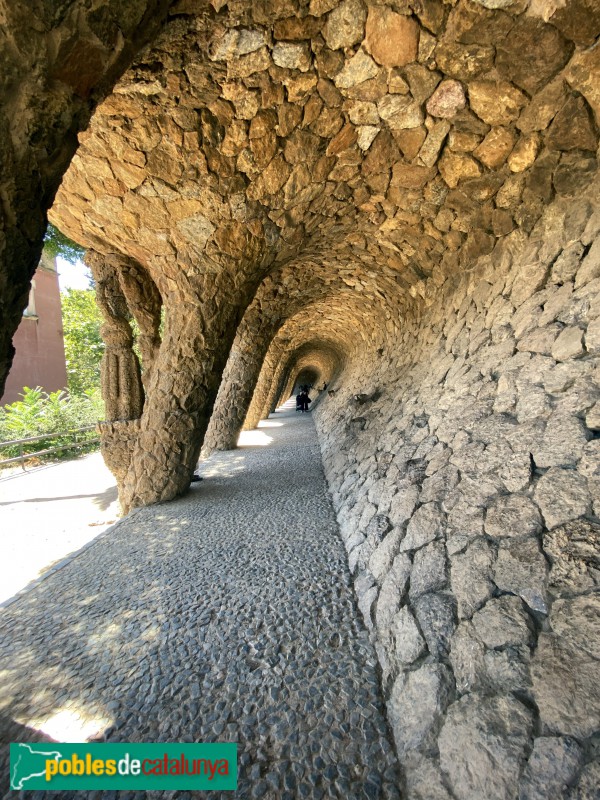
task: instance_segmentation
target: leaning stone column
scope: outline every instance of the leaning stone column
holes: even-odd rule
[[[145,388],[149,385],[151,374],[160,346],[160,328],[162,301],[160,294],[154,282],[147,271],[133,259],[118,255],[110,257],[115,266],[120,286],[130,312],[138,324],[140,334],[138,338],[138,345],[141,356],[142,368],[142,382]]]
[[[268,417],[277,387],[284,372],[285,362],[283,355],[288,345],[288,341],[276,339],[268,350],[243,427],[244,430],[250,430],[256,427],[261,419]]]
[[[84,261],[90,268],[96,284],[96,299],[104,319],[101,334],[106,346],[101,365],[101,388],[105,405],[106,421],[98,424],[101,441],[101,449],[105,462],[120,484],[128,469],[134,444],[139,432],[139,419],[143,410],[144,398],[139,363],[133,348],[133,335],[130,324],[131,315],[120,287],[117,269],[113,260],[88,249]]]
[[[216,302],[213,276],[207,275],[198,279],[197,296],[180,294],[165,297],[165,327],[162,343],[147,389],[146,403],[128,471],[123,481],[120,493],[122,507],[126,513],[133,508],[173,499],[187,490],[200,450],[238,323],[248,298],[240,299],[240,305]],[[199,302],[198,297],[207,298]]]
[[[205,457],[217,450],[227,450],[235,448],[246,417],[265,357],[274,333],[275,325],[270,324],[256,331],[254,327],[254,321],[245,318],[240,326],[225,369],[208,429],[203,444],[202,453]]]
[[[275,393],[270,405],[268,414],[269,413],[273,412],[279,403],[287,401],[293,392],[296,381],[299,376],[297,371],[294,371],[292,367],[288,365],[288,367],[282,375],[279,385],[275,389]]]

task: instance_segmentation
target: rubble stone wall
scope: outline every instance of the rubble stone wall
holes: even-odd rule
[[[597,184],[600,101],[600,6],[593,0],[332,0],[198,3],[187,0],[77,0],[32,4],[19,1],[1,4],[3,56],[0,128],[0,388],[12,357],[12,341],[40,252],[47,209],[60,229],[119,268],[104,292],[111,349],[103,381],[113,405],[102,431],[103,449],[117,477],[123,510],[171,499],[187,490],[240,320],[247,319],[234,350],[223,406],[215,417],[221,442],[233,437],[243,415],[228,413],[244,382],[244,407],[257,380],[245,424],[250,427],[305,373],[331,383],[316,410],[325,466],[349,555],[361,609],[378,649],[390,718],[411,799],[591,798],[600,780],[596,733],[600,729],[598,567],[600,471],[600,253]],[[140,324],[143,375],[130,352],[129,313]]]
[[[165,21],[97,109],[63,180],[51,212],[52,222],[85,247],[138,264],[149,276],[163,300],[167,328],[151,374],[144,379],[145,404],[128,474],[119,489],[124,509],[170,499],[187,490],[238,324],[256,297],[273,325],[261,345],[302,308],[296,332],[322,339],[328,338],[347,348],[381,333],[392,342],[392,320],[406,311],[404,295],[443,269],[459,274],[516,229],[528,234],[554,196],[576,197],[597,171],[600,101],[596,87],[600,67],[594,42],[600,34],[600,14],[591,0],[569,0],[568,6],[524,0],[372,0],[201,3],[171,2]],[[231,443],[242,416],[217,411],[219,441]],[[382,355],[371,347],[373,362],[381,363]]]
[[[90,3],[84,0],[38,3],[11,0],[0,5],[0,51],[2,55],[2,73],[0,79],[0,190],[3,200],[0,215],[0,394],[13,357],[12,337],[20,322],[29,294],[30,281],[39,262],[46,225],[46,213],[77,147],[77,134],[86,128],[96,104],[107,94],[138,51],[156,32],[167,13],[168,0],[108,0],[102,3]]]
[[[600,782],[597,738],[600,725],[600,594],[600,238],[600,211],[592,209],[595,187],[589,195],[550,205],[529,236],[515,231],[463,274],[445,277],[440,270],[422,287],[420,303],[405,319],[400,341],[388,341],[381,360],[354,357],[338,381],[338,392],[324,399],[315,414],[327,477],[349,557],[358,603],[377,648],[390,721],[407,780],[407,797],[421,800],[491,798],[592,798]]]

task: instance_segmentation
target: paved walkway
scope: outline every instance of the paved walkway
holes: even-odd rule
[[[289,410],[275,414],[255,436],[258,444],[213,456],[201,466],[205,479],[178,501],[133,513],[76,558],[5,609],[0,627],[0,712],[5,743],[45,735],[59,741],[238,741],[240,776],[238,792],[222,794],[228,798],[397,798],[399,778],[379,695],[376,659],[355,607],[344,551],[327,493],[312,418]],[[161,794],[149,791],[139,797],[157,797]],[[99,797],[101,793],[87,792],[80,797]],[[201,793],[178,793],[187,798]]]
[[[70,553],[78,550],[108,528],[117,518],[119,510],[115,480],[103,461],[101,454],[97,452],[72,460],[13,474],[8,477],[0,472],[0,603],[4,602]]]

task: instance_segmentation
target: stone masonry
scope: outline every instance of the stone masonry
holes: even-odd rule
[[[335,282],[358,294],[370,293],[387,325],[400,322],[407,295],[441,264],[460,273],[514,229],[529,233],[553,196],[575,196],[596,171],[598,97],[595,88],[598,66],[590,38],[600,25],[596,9],[582,0],[572,0],[569,13],[526,2],[439,2],[365,5],[359,0],[301,5],[275,2],[202,6],[181,0],[172,4],[165,24],[98,108],[63,181],[50,215],[56,224],[81,243],[101,254],[131,259],[145,269],[161,295],[165,318],[164,340],[146,389],[139,425],[124,430],[133,450],[120,490],[124,508],[167,499],[186,490],[207,427],[238,323],[256,296],[261,325],[248,324],[257,337],[250,347],[259,355],[297,305],[307,330],[324,306],[360,338],[365,334],[362,311],[354,318]],[[327,273],[317,293],[310,275],[314,266]],[[230,443],[242,415],[237,415],[223,441]],[[301,291],[285,288],[292,273]],[[254,378],[243,385],[246,406]]]
[[[0,5],[0,53],[2,61],[2,77],[0,81],[0,149],[2,206],[0,212],[0,393],[14,355],[12,339],[28,301],[30,281],[39,261],[47,222],[46,212],[52,204],[61,179],[78,146],[77,134],[87,126],[97,103],[105,97],[136,54],[157,32],[167,13],[168,0],[111,0],[91,4],[83,0],[41,3],[18,0],[1,0]]]
[[[50,733],[61,718],[88,729],[96,741],[121,742],[237,742],[239,778],[237,792],[209,792],[211,799],[283,800],[332,798],[399,800],[401,779],[379,687],[376,655],[355,606],[352,584],[320,461],[319,447],[311,418],[292,410],[279,416],[283,425],[263,430],[272,440],[270,446],[216,454],[202,466],[204,481],[175,503],[144,509],[122,521],[106,536],[3,610],[0,656],[0,734],[3,742],[43,739],[38,730]],[[113,792],[37,792],[36,800],[108,800]],[[200,797],[206,793],[156,791],[117,793],[132,800]],[[15,800],[23,793],[8,790],[8,747],[0,747],[0,797]]]
[[[187,491],[200,453],[232,447],[241,428],[253,426],[304,381],[329,387],[312,398],[328,484],[345,542],[359,607],[378,655],[382,688],[403,774],[399,784],[408,800],[592,800],[600,780],[599,606],[600,472],[600,218],[598,168],[600,109],[600,6],[593,0],[192,0],[22,3],[0,1],[2,71],[0,281],[0,381],[11,362],[11,343],[41,246],[46,212],[58,227],[86,248],[98,278],[107,349],[103,373],[107,418],[100,426],[104,454],[117,479],[124,511],[175,498]]]
[[[327,476],[346,544],[359,605],[378,652],[389,715],[411,798],[473,800],[477,798],[595,798],[600,774],[597,749],[600,720],[600,651],[600,368],[600,213],[592,205],[598,186],[585,197],[557,203],[545,212],[528,237],[515,231],[459,279],[439,273],[424,289],[420,316],[406,319],[401,342],[391,341],[378,369],[369,354],[346,370],[338,393],[321,403],[316,415]],[[358,401],[351,390],[358,385],[363,393]]]

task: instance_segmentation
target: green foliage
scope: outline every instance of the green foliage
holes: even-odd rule
[[[44,440],[23,444],[23,453],[31,453],[51,447],[74,442],[72,436],[50,436],[93,424],[104,416],[103,404],[99,391],[79,396],[71,396],[63,391],[46,393],[39,386],[35,389],[24,387],[21,400],[0,408],[0,442],[49,434]],[[0,460],[19,455],[19,445],[0,450]],[[95,437],[97,433],[93,430],[78,435],[78,441],[85,441]],[[53,458],[71,456],[78,451],[66,449],[51,456]],[[96,445],[89,445],[86,449],[94,448]]]
[[[44,239],[44,248],[51,257],[55,258],[59,256],[72,263],[82,258],[85,252],[84,248],[74,242],[67,237],[56,227],[49,222]]]
[[[139,347],[139,339],[141,332],[139,326],[137,322],[133,316],[129,320],[129,324],[132,332],[133,338],[133,350],[138,360],[141,369],[143,370],[143,366],[141,354]]]
[[[98,390],[100,383],[100,364],[105,346],[100,335],[102,320],[101,315],[95,300],[95,293],[93,289],[85,290],[70,289],[61,296],[64,339],[69,391],[73,395],[80,395]]]

